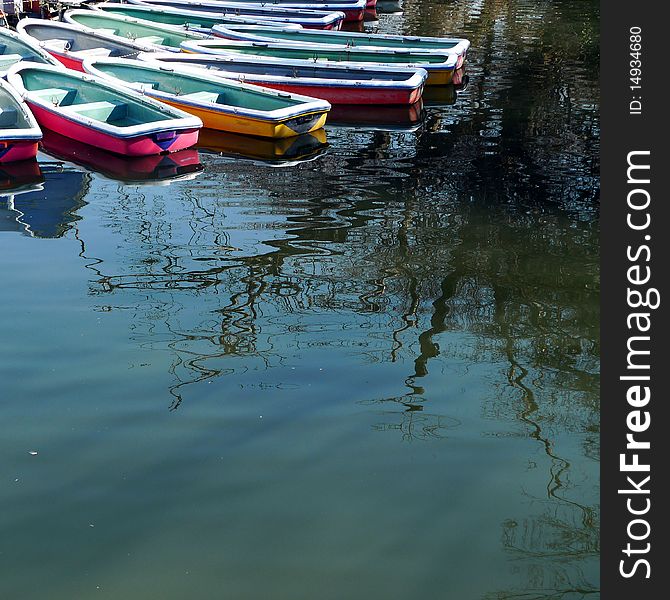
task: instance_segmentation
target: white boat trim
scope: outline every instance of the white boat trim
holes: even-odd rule
[[[10,38],[20,44],[24,44],[33,51],[46,62],[43,64],[60,65],[58,61],[47,52],[32,38],[25,36],[3,27],[4,28],[0,28],[0,41],[4,37]],[[0,70],[0,79],[5,77],[10,65],[8,65],[7,68]]]
[[[0,78],[0,88],[3,92],[7,93],[14,102],[16,107],[26,119],[30,127],[16,128],[4,128],[0,127],[0,140],[6,140],[29,141],[31,140],[38,141],[42,138],[42,132],[34,116],[19,94],[14,87]]]
[[[471,44],[469,40],[462,38],[416,36],[359,32],[311,30],[301,28],[300,32],[309,35],[321,36],[325,38],[331,35],[345,35],[353,40],[365,38],[375,38],[392,41],[407,41],[408,45],[396,48],[388,46],[380,46],[373,43],[364,43],[351,46],[344,44],[326,44],[334,48],[352,47],[363,50],[371,49],[402,50],[439,54],[448,53],[455,53],[459,55],[466,55]],[[245,41],[289,44],[302,47],[306,46],[323,45],[313,41],[309,42],[299,40],[300,34],[299,32],[295,40],[277,38],[272,37],[271,33],[285,31],[285,27],[268,25],[234,24],[222,24],[212,27],[212,33],[233,41]],[[410,45],[412,41],[436,44],[444,44],[446,48],[428,48]],[[245,33],[248,29],[266,31],[270,34],[266,36],[252,33]]]

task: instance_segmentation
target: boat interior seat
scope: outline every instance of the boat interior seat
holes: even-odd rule
[[[9,66],[24,59],[20,54],[0,54],[0,67],[4,67]]]
[[[162,45],[164,42],[164,37],[157,36],[153,35],[148,36],[137,37],[134,41],[138,43],[147,44],[153,44]]]
[[[217,103],[220,97],[220,93],[204,91],[200,91],[181,95],[181,98],[198,102],[206,102]]]
[[[111,53],[111,50],[106,48],[92,48],[90,49],[85,49],[77,51],[77,55],[84,57],[109,57]]]
[[[72,103],[78,93],[76,89],[48,88],[43,89],[32,92],[32,95],[43,100],[52,102],[55,105],[68,105]]]
[[[68,51],[73,47],[74,40],[70,39],[66,39],[52,38],[54,39],[45,40],[43,43],[44,46],[50,49],[63,52]]]
[[[118,35],[118,29],[100,27],[102,28],[95,28],[95,31],[103,34],[110,35]]]
[[[0,107],[0,127],[4,128],[8,128],[13,127],[17,124],[18,118],[18,114],[17,110],[13,107]]]
[[[0,44],[0,55],[4,53],[6,51],[7,47],[7,45],[5,44]]]
[[[146,90],[157,89],[159,88],[159,82],[153,81],[139,81],[137,82],[136,83],[137,87],[142,91]]]
[[[127,104],[120,102],[99,101],[72,105],[66,107],[79,115],[96,120],[106,122],[112,121],[123,118],[127,115]]]

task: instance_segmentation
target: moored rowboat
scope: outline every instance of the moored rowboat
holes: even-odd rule
[[[225,15],[215,16],[197,11],[176,9],[167,10],[161,7],[148,5],[136,5],[114,2],[105,2],[91,6],[94,11],[131,17],[155,23],[174,26],[193,31],[209,34],[213,25],[225,23],[246,24],[269,24],[283,27],[298,28],[303,27],[288,18],[284,19],[274,18],[270,21],[263,21],[249,17],[243,17],[236,15]]]
[[[441,54],[400,50],[346,48],[317,45],[302,48],[288,44],[273,44],[262,42],[240,42],[220,39],[183,42],[182,47],[183,52],[221,55],[242,54],[263,57],[270,57],[297,60],[313,61],[316,65],[322,62],[341,63],[360,63],[379,67],[379,65],[412,68],[422,68],[428,72],[427,85],[441,85],[450,83],[458,58],[456,54]]]
[[[1,78],[0,80],[0,163],[6,163],[30,159],[34,159],[37,153],[39,141],[42,137],[42,133],[34,117],[17,92]]]
[[[301,2],[300,0],[198,0],[202,2],[204,1],[209,3],[220,2],[224,2],[229,5],[245,4],[249,5],[279,7],[283,9],[316,10],[330,12],[341,12],[345,14],[345,21],[350,22],[361,21],[364,17],[364,12],[368,9],[373,9],[376,5],[376,0],[305,0]],[[141,0],[142,2],[155,4],[155,0]]]
[[[171,53],[140,55],[144,60],[156,60],[176,66],[198,67],[211,70],[220,76],[267,87],[327,100],[333,105],[352,104],[398,105],[415,103],[420,99],[428,73],[422,69],[409,69],[398,67],[388,67],[380,68],[375,66],[326,64],[303,60],[276,59],[264,57],[261,61],[257,57],[240,55],[225,56]]]
[[[54,58],[42,49],[41,49],[37,43],[1,26],[0,29],[0,77],[4,77],[10,66],[21,61],[25,61],[46,64],[58,64]]]
[[[158,51],[165,51],[180,52],[180,44],[185,41],[203,39],[207,39],[208,36],[173,26],[155,23],[121,15],[105,13],[101,11],[81,10],[72,10],[64,13],[64,20],[69,23],[90,29],[103,34],[121,38],[153,48]]]
[[[197,142],[199,129],[203,126],[200,119],[144,97],[129,90],[117,89],[112,85],[77,72],[48,65],[17,65],[12,66],[8,74],[8,82],[22,95],[41,127],[108,151],[127,156],[138,156],[173,152],[193,146]]]
[[[238,3],[213,2],[201,1],[191,2],[187,0],[151,0],[151,2],[145,2],[141,0],[129,0],[130,4],[153,7],[169,12],[175,9],[205,14],[215,17],[235,16],[250,17],[264,21],[280,20],[298,24],[303,27],[317,29],[339,29],[345,18],[344,12],[329,12],[314,10],[303,10],[292,8],[285,9],[281,7]]]
[[[221,24],[213,27],[212,32],[216,36],[231,40],[290,44],[302,47],[313,44],[322,45],[331,45],[351,48],[404,50],[440,53],[453,53],[459,56],[456,69],[460,67],[464,62],[470,43],[467,39],[459,38],[424,37],[399,35],[376,34],[340,31],[316,31],[301,29],[287,29],[279,27],[260,25]]]
[[[85,62],[84,67],[88,73],[106,81],[111,85],[119,84],[141,90],[144,94],[198,116],[207,128],[268,138],[286,138],[320,129],[325,123],[330,104],[322,100],[275,91],[218,77],[201,69],[175,68],[165,64],[116,59],[101,59]]]
[[[19,34],[35,41],[46,51],[67,67],[82,72],[82,63],[85,58],[96,56],[127,57],[134,57],[141,52],[155,51],[155,47],[121,39],[117,36],[110,35],[68,23],[63,23],[31,18],[24,18],[17,25],[17,30]]]

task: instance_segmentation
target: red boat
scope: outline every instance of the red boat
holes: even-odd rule
[[[19,34],[37,43],[51,55],[68,68],[83,72],[82,62],[87,58],[108,57],[119,57],[134,58],[141,52],[152,52],[154,48],[133,42],[121,40],[116,36],[109,35],[72,24],[29,18],[20,20],[16,28]]]
[[[421,98],[428,73],[422,69],[358,65],[345,65],[318,63],[312,61],[263,57],[262,62],[256,57],[237,55],[225,56],[179,53],[139,55],[149,61],[157,60],[176,66],[187,66],[204,68],[221,77],[326,100],[333,105],[413,105]]]

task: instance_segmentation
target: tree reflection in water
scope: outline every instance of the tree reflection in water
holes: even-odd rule
[[[120,202],[106,205],[101,219],[117,241],[117,248],[81,248],[93,275],[91,291],[105,306],[134,311],[134,341],[172,353],[172,410],[195,395],[199,383],[244,372],[247,368],[278,369],[305,348],[328,347],[369,366],[392,364],[403,373],[398,396],[365,398],[359,405],[377,411],[375,430],[397,434],[405,442],[448,438],[461,422],[438,401],[430,373],[451,364],[492,364],[491,393],[482,399],[482,414],[492,428],[483,435],[531,437],[545,458],[529,461],[529,469],[547,468],[545,495],[523,491],[524,505],[502,525],[502,542],[518,575],[518,587],[489,594],[488,598],[579,598],[597,594],[598,506],[580,464],[598,459],[599,407],[598,166],[598,4],[590,1],[542,2],[507,0],[436,2],[405,0],[405,14],[390,16],[386,26],[424,34],[459,33],[473,40],[469,86],[451,107],[428,106],[427,120],[417,132],[338,130],[329,133],[330,150],[315,161],[279,171],[210,156],[205,177],[149,195],[119,186]],[[580,438],[580,449],[565,446],[569,436]]]

